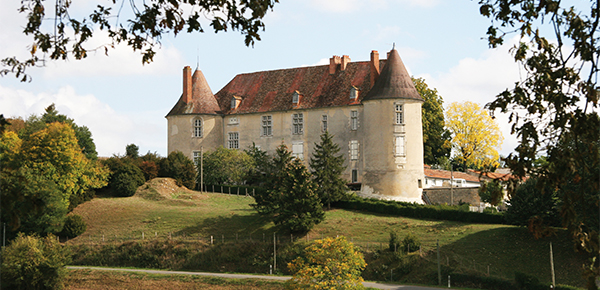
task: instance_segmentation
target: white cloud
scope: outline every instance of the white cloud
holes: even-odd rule
[[[153,63],[142,65],[142,58],[140,52],[133,52],[132,49],[124,44],[120,44],[112,48],[108,48],[108,57],[105,53],[104,48],[89,52],[87,58],[81,60],[61,61],[56,61],[48,62],[44,70],[44,77],[50,79],[75,76],[113,76],[136,75],[153,75],[172,72],[177,70],[184,65],[184,61],[183,56],[179,50],[172,46],[155,48],[156,53]],[[105,31],[96,31],[93,38],[89,43],[89,47],[101,47],[110,41]]]
[[[59,112],[73,118],[78,125],[87,126],[90,130],[100,156],[110,156],[117,153],[123,154],[127,144],[136,143],[142,150],[163,151],[165,147],[166,125],[162,116],[165,112],[123,113],[117,113],[108,105],[99,101],[94,95],[78,95],[72,87],[65,86],[52,93],[43,93],[35,94],[27,91],[14,89],[0,86],[0,108],[4,108],[1,113],[8,117],[20,116],[26,118],[31,115],[39,115],[44,112],[44,108],[53,103]],[[165,152],[158,152],[164,155]]]
[[[429,86],[437,89],[444,101],[446,107],[453,102],[459,102],[470,101],[478,103],[483,106],[488,103],[494,100],[496,95],[508,88],[512,88],[515,82],[520,81],[519,67],[515,62],[508,50],[519,40],[515,38],[499,48],[485,51],[479,58],[466,58],[459,61],[457,65],[453,67],[448,71],[435,76],[427,75],[418,76],[425,78]],[[516,136],[510,135],[510,129],[511,125],[508,121],[508,115],[496,112],[495,119],[500,127],[504,137],[504,142],[500,151],[501,155],[507,155],[518,145]]]

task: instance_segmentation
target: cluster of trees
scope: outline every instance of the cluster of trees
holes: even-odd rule
[[[26,120],[20,119],[8,119],[0,128],[0,174],[1,218],[7,225],[7,237],[14,238],[18,232],[45,235],[52,233],[56,234],[62,231],[68,213],[79,204],[94,197],[94,190],[106,186],[109,172],[97,162],[97,153],[88,127],[76,125],[72,119],[58,113],[53,105],[50,105],[42,116],[32,116]]]
[[[170,153],[166,158],[160,156],[156,153],[149,152],[142,156],[139,155],[139,147],[133,143],[126,146],[126,154],[123,156],[113,156],[101,162],[110,170],[110,176],[107,188],[110,193],[115,196],[127,197],[135,194],[137,188],[147,181],[157,177],[169,177],[175,179],[179,186],[185,186],[189,188],[194,188],[195,184],[195,168],[193,162],[182,153],[178,151]]]
[[[256,202],[254,206],[259,213],[271,217],[275,223],[293,232],[306,232],[324,219],[323,205],[330,207],[331,203],[342,199],[347,192],[346,181],[340,177],[345,169],[343,155],[339,153],[340,147],[333,142],[333,136],[326,132],[321,135],[320,143],[315,144],[315,149],[309,163],[310,171],[300,159],[294,158],[286,146],[282,144],[277,148],[273,158],[255,146],[242,151],[220,147],[214,151],[205,152],[202,162],[202,167],[198,166],[198,179],[202,178],[204,184],[248,184],[264,187],[266,191],[258,191],[254,197]]]

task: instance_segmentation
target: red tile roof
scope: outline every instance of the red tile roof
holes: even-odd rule
[[[382,69],[380,74],[372,89],[370,81],[371,73],[370,61],[348,63],[344,71],[339,64],[334,74],[330,74],[329,65],[295,68],[239,74],[217,93],[213,96],[202,74],[198,69],[194,74],[194,78],[198,73],[202,77],[194,80],[194,87],[191,104],[186,104],[181,98],[167,116],[186,114],[234,114],[255,113],[340,106],[359,105],[367,98],[372,99],[399,98],[422,100],[415,88],[395,48],[389,55],[389,61],[381,60],[379,64]],[[241,102],[237,108],[231,109],[231,101],[232,97],[241,97]],[[292,102],[292,94],[297,91],[301,95],[299,103],[295,106]],[[350,99],[350,93],[353,86],[358,90],[358,98]]]
[[[453,172],[444,170],[436,169],[431,169],[430,167],[426,166],[424,168],[424,175],[427,177],[450,180],[452,174],[453,179],[463,179],[467,181],[474,182],[480,182],[478,177],[463,172],[455,171]]]

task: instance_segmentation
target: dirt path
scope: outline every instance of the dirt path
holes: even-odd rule
[[[236,274],[218,273],[198,272],[176,271],[157,270],[135,269],[114,268],[102,267],[72,266],[68,266],[67,269],[85,269],[103,271],[137,272],[141,273],[158,274],[165,274],[194,275],[209,276],[225,278],[244,279],[261,279],[285,281],[291,278],[290,276],[255,275],[251,274]],[[378,289],[397,290],[438,290],[442,288],[414,286],[409,286],[390,284],[385,284],[373,282],[363,282],[364,286]]]

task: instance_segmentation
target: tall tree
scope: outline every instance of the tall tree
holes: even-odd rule
[[[423,78],[412,78],[415,87],[424,100],[422,107],[423,146],[424,154],[424,160],[425,164],[434,165],[438,165],[450,157],[451,147],[451,133],[445,127],[443,103],[443,99],[438,93],[437,89],[430,89]]]
[[[268,176],[272,175],[273,167],[273,161],[266,151],[264,151],[257,147],[253,142],[252,146],[243,151],[253,159],[254,166],[251,169],[248,174],[247,180],[248,184],[261,186],[267,183]]]
[[[54,122],[28,136],[24,139],[19,138],[14,132],[8,131],[3,133],[0,142],[0,161],[3,165],[0,169],[0,177],[2,220],[9,222],[9,236],[18,231],[43,234],[60,232],[67,214],[72,196],[81,195],[91,188],[99,188],[105,185],[109,173],[94,162],[87,159],[82,153],[78,145],[75,133],[69,124]]]
[[[484,168],[493,168],[499,166],[499,156],[497,149],[502,143],[503,137],[499,127],[486,111],[481,108],[478,104],[469,101],[462,103],[451,103],[446,112],[448,128],[452,135],[452,145],[457,159],[464,164],[463,168],[471,167],[479,169]]]
[[[286,145],[282,141],[282,144],[276,148],[276,151],[272,161],[272,166],[271,170],[267,171],[266,182],[266,188],[269,190],[257,192],[254,197],[256,204],[252,205],[260,214],[267,215],[273,215],[277,213],[282,202],[282,194],[277,190],[273,190],[281,187],[285,168],[292,163],[293,158]]]
[[[274,215],[274,223],[282,226],[286,229],[292,232],[304,233],[309,231],[314,225],[318,224],[323,220],[325,216],[319,196],[316,193],[316,186],[312,179],[310,174],[300,159],[295,158],[290,164],[288,164],[281,173],[281,180],[279,186],[271,189],[273,195],[279,196],[277,209]]]
[[[161,160],[159,176],[166,177],[170,177],[176,180],[178,185],[182,185],[188,188],[193,189],[195,185],[196,175],[196,170],[193,161],[186,157],[183,153],[179,151],[175,151],[170,153],[167,157]],[[143,180],[143,173],[142,178]]]
[[[46,58],[53,60],[70,58],[79,60],[87,57],[88,51],[102,49],[107,55],[109,48],[123,42],[134,50],[142,52],[142,63],[151,63],[155,54],[155,46],[160,44],[160,40],[165,33],[176,35],[181,32],[204,32],[200,18],[207,18],[215,32],[237,30],[244,34],[246,46],[253,45],[256,40],[260,40],[259,32],[264,29],[263,17],[279,0],[250,0],[246,1],[226,0],[221,1],[195,0],[153,1],[149,3],[133,1],[125,2],[99,2],[95,5],[90,5],[92,11],[71,11],[71,2],[56,0],[49,4],[38,0],[23,0],[19,11],[27,20],[23,33],[32,37],[33,43],[29,52],[31,57],[25,60],[14,57],[8,57],[1,60],[6,69],[0,70],[0,76],[12,73],[23,81],[31,79],[25,72],[28,67],[44,65]],[[106,31],[110,42],[99,46],[87,42],[99,31]]]
[[[576,212],[579,205],[593,205],[597,214],[600,203],[597,194],[590,196],[586,193],[600,191],[599,154],[598,146],[600,121],[598,114],[599,102],[598,78],[600,53],[600,28],[600,1],[590,1],[589,4],[553,0],[545,1],[515,0],[480,0],[480,13],[492,20],[487,32],[489,45],[494,48],[502,44],[506,38],[518,33],[521,41],[512,48],[514,60],[521,65],[525,73],[522,78],[514,87],[499,94],[494,101],[487,105],[488,109],[510,114],[512,130],[520,139],[514,153],[506,157],[506,162],[516,175],[523,177],[527,175],[536,176],[540,182],[547,183],[564,192],[562,196],[563,223],[566,223],[577,247],[590,254],[592,263],[585,267],[589,289],[596,289],[595,281],[600,275],[600,230],[588,223],[599,219],[591,217],[584,219]],[[534,163],[538,155],[547,155],[547,165],[537,168]],[[583,182],[587,186],[572,186]],[[586,201],[586,196],[594,198]]]
[[[327,204],[329,210],[331,202],[341,200],[348,189],[345,180],[340,177],[346,168],[343,164],[345,160],[342,154],[338,154],[340,150],[339,145],[333,142],[333,136],[326,130],[320,137],[320,144],[315,143],[315,149],[310,160],[310,166],[315,184],[317,185],[316,192],[323,204]]]
[[[39,117],[34,115],[28,118],[26,122],[26,127],[20,131],[20,138],[27,138],[33,133],[46,127],[46,125],[55,122],[59,122],[69,124],[75,132],[78,144],[82,151],[89,160],[97,160],[97,153],[95,144],[92,137],[91,131],[85,126],[80,126],[75,123],[73,119],[69,118],[65,115],[59,113],[56,109],[55,105],[51,104],[46,108],[44,113]]]
[[[125,156],[133,159],[137,159],[139,156],[139,146],[138,146],[134,144],[128,144],[126,147],[126,154]]]

